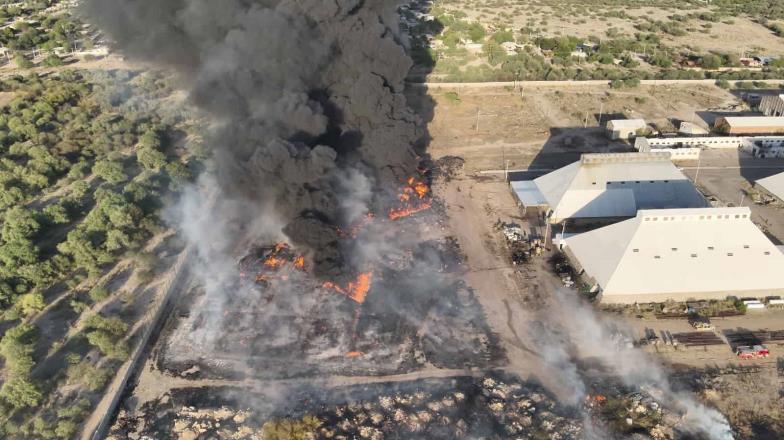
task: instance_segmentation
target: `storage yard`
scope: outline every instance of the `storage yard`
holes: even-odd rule
[[[400,251],[386,252],[377,265],[316,282],[312,261],[284,243],[250,242],[236,252],[235,275],[226,286],[226,304],[210,304],[199,285],[192,285],[180,298],[148,360],[137,376],[133,399],[127,399],[110,431],[114,439],[152,437],[174,431],[181,439],[203,436],[246,438],[299,428],[323,438],[458,438],[478,434],[495,438],[584,437],[585,432],[641,433],[660,440],[687,433],[688,418],[667,393],[688,391],[728,415],[737,438],[755,438],[763,423],[723,401],[743,398],[741,384],[765,394],[755,411],[768,417],[763,429],[780,429],[774,392],[783,345],[782,311],[767,306],[755,311],[752,303],[715,302],[701,306],[710,324],[692,324],[687,302],[652,305],[587,305],[581,300],[593,297],[581,274],[558,252],[555,237],[589,231],[597,225],[552,224],[538,209],[522,209],[505,178],[533,178],[580,160],[581,153],[634,152],[629,143],[610,141],[604,128],[569,128],[584,92],[568,91],[575,103],[556,94],[558,105],[540,111],[546,91],[528,100],[503,89],[480,92],[462,91],[458,102],[439,94],[413,96],[428,124],[431,161],[421,164],[421,175],[404,181],[397,197],[401,204],[335,231],[337,237],[348,242],[366,234],[403,244]],[[738,170],[717,165],[732,161],[728,152],[703,151],[698,182],[703,204],[726,206],[733,203],[726,193],[710,191],[710,183]],[[681,108],[733,100],[723,90],[707,88],[694,95],[672,89],[673,96],[696,100]],[[608,110],[623,111],[634,104],[634,96],[596,90],[586,96],[606,96]],[[784,212],[774,205],[752,205],[752,221],[762,214],[779,226]],[[694,181],[697,163],[668,165],[668,177]],[[632,376],[659,377],[645,392],[622,384]],[[639,105],[647,121],[666,117],[668,107]],[[483,102],[479,116],[468,102]],[[762,228],[775,241],[777,227]],[[629,357],[634,368],[613,359]],[[219,335],[216,341],[202,339],[205,334]]]

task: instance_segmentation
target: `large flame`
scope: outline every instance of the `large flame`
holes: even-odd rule
[[[401,203],[400,207],[390,209],[388,215],[391,220],[396,220],[429,209],[432,205],[432,199],[430,195],[430,189],[426,183],[413,177],[407,180],[406,185],[401,191],[398,198]]]
[[[365,272],[359,274],[355,280],[350,282],[344,287],[342,287],[332,282],[326,282],[322,285],[326,288],[334,290],[346,296],[356,302],[360,304],[364,303],[371,286],[373,273],[371,272]]]

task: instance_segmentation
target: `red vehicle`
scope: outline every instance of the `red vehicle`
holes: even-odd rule
[[[767,358],[770,354],[768,349],[763,345],[755,345],[753,346],[740,346],[736,348],[736,353],[739,358],[744,360],[748,359]]]

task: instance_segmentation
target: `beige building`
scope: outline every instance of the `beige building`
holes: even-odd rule
[[[759,297],[784,294],[784,278],[780,275],[784,264],[784,254],[751,222],[751,210],[746,207],[657,210],[641,210],[635,218],[563,239],[563,249],[578,270],[584,271],[584,276],[601,294],[601,301],[609,303],[637,303],[695,299],[723,299],[730,295]]]
[[[638,131],[647,129],[647,125],[645,121],[641,119],[629,119],[625,120],[611,120],[607,122],[606,127],[610,138],[614,140],[624,139],[628,140],[636,136]]]
[[[566,219],[620,219],[634,217],[639,209],[651,209],[707,207],[708,203],[692,184],[673,164],[668,153],[613,153],[609,154],[583,154],[580,161],[530,181],[517,181],[510,184],[520,204],[525,208],[534,207],[548,210],[551,223],[559,223]]]
[[[715,120],[715,129],[720,132],[730,135],[752,135],[775,134],[784,134],[784,117],[780,116],[754,116],[750,117],[720,117]]]

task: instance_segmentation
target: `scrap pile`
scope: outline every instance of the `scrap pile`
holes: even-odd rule
[[[513,265],[518,265],[528,262],[533,256],[540,255],[544,252],[543,244],[541,240],[532,235],[527,234],[518,223],[510,222],[503,222],[499,219],[494,226],[495,229],[501,231],[506,241],[507,246],[510,252],[510,258]]]

